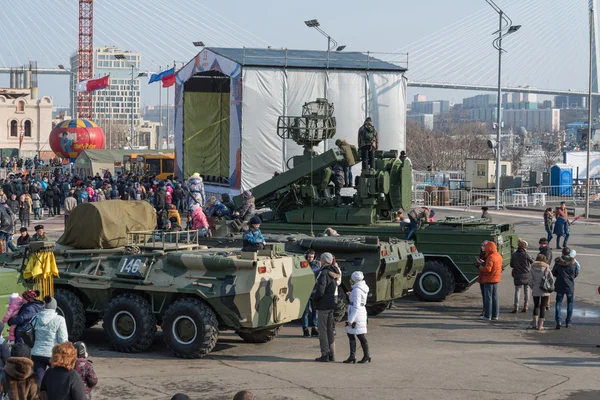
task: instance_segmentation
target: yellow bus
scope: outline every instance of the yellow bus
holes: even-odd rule
[[[132,154],[124,156],[123,160],[123,164],[125,172],[143,175],[155,175],[157,179],[162,180],[166,179],[174,174],[174,153],[150,153],[148,154]]]

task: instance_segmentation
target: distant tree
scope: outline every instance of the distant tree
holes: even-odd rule
[[[466,158],[476,158],[487,159],[492,157],[492,153],[487,144],[487,137],[488,133],[485,128],[477,124],[453,125],[449,132],[427,129],[416,121],[407,120],[407,153],[413,164],[413,169],[425,171],[429,167],[436,171],[451,170],[465,171]]]

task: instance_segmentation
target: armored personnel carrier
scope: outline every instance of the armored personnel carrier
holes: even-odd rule
[[[347,306],[347,299],[346,292],[351,290],[350,278],[353,272],[359,270],[363,272],[366,282],[370,289],[369,295],[366,306],[368,314],[372,316],[378,315],[386,309],[390,301],[403,297],[412,293],[417,276],[422,272],[425,264],[423,254],[419,253],[414,245],[410,242],[393,238],[385,238],[358,236],[326,237],[313,237],[301,234],[288,235],[264,234],[265,240],[268,244],[283,244],[286,253],[291,254],[304,255],[309,249],[313,249],[318,254],[325,252],[332,253],[342,272],[342,283],[338,295],[339,299],[335,317],[338,322],[343,319]],[[226,236],[201,239],[201,243],[211,247],[242,248],[242,239],[240,233]]]
[[[54,243],[32,242],[22,258],[21,271],[38,252],[53,250],[59,275],[53,282],[59,313],[65,317],[70,341],[81,339],[84,329],[102,320],[105,335],[116,350],[123,352],[142,352],[151,347],[160,324],[166,345],[175,356],[183,358],[203,358],[213,349],[222,330],[233,330],[247,342],[258,343],[268,342],[276,336],[282,324],[301,317],[315,284],[314,274],[302,256],[286,253],[283,245],[275,243],[264,250],[252,253],[199,246],[192,232],[184,232],[176,234],[151,232],[156,222],[152,207],[146,202],[109,201],[79,205],[71,214],[65,232],[54,249]]]
[[[363,168],[353,183],[354,189],[337,190],[330,184],[334,168],[355,166],[361,160],[355,146],[339,140],[338,146],[319,154],[312,150],[314,146],[335,136],[335,121],[333,105],[321,98],[314,102],[306,103],[302,115],[297,117],[287,116],[279,118],[277,131],[280,138],[293,140],[304,148],[303,154],[287,160],[289,169],[252,189],[257,209],[270,209],[260,214],[262,220],[261,231],[268,233],[294,234],[298,233],[319,234],[327,228],[332,228],[342,235],[366,235],[370,236],[404,238],[407,232],[399,222],[393,222],[393,216],[399,209],[410,210],[412,198],[412,166],[409,158],[400,157],[397,150],[375,152],[375,168]],[[504,259],[504,266],[509,264],[511,254],[516,249],[517,236],[511,224],[492,224],[486,220],[467,218],[451,218],[446,220],[425,225],[412,238],[418,250],[425,255],[425,268],[417,278],[415,285],[415,295],[423,301],[443,301],[449,294],[466,290],[476,279],[477,271],[473,266],[474,257],[479,255],[481,243],[485,240],[495,241]],[[238,195],[233,201],[238,208],[244,199]]]

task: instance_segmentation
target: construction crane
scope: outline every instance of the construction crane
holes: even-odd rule
[[[93,0],[79,0],[79,34],[78,57],[78,75],[77,77],[79,82],[88,80],[93,78]],[[78,114],[78,118],[92,119],[92,92],[79,92],[77,96]]]

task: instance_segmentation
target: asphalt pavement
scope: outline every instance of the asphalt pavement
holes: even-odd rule
[[[270,343],[258,345],[244,343],[236,334],[223,332],[216,348],[205,360],[186,360],[174,358],[168,353],[159,333],[152,348],[144,354],[123,354],[111,351],[99,326],[86,330],[84,337],[100,381],[93,395],[94,399],[168,399],[176,392],[186,393],[193,399],[232,399],[236,392],[243,389],[250,390],[259,399],[420,399],[469,399],[584,400],[600,398],[600,348],[600,298],[597,289],[600,284],[600,223],[580,221],[571,227],[570,246],[577,250],[582,269],[576,282],[575,315],[572,329],[554,330],[554,295],[543,333],[528,329],[532,312],[511,314],[514,287],[509,269],[505,270],[499,288],[501,307],[500,321],[479,321],[481,302],[479,289],[476,285],[464,293],[453,295],[443,303],[424,303],[408,298],[396,301],[395,308],[369,320],[369,337],[373,363],[361,365],[348,365],[340,362],[348,355],[348,345],[342,324],[337,327],[337,363],[318,363],[313,361],[319,354],[318,338],[302,338],[300,326],[294,323],[284,326],[279,337]],[[495,222],[513,222],[520,236],[530,243],[531,254],[535,257],[538,239],[545,236],[541,215],[515,211],[491,212]],[[60,233],[62,218],[45,222],[50,235],[57,238]],[[464,215],[463,212],[438,209],[437,216]]]

